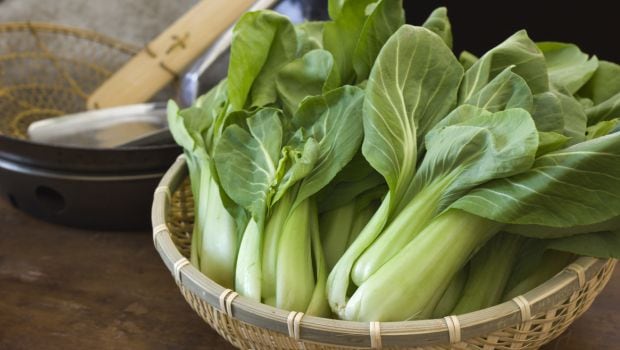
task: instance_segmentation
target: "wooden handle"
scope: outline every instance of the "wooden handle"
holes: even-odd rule
[[[160,90],[177,77],[227,29],[255,2],[251,0],[203,0],[198,3],[150,43],[100,86],[89,98],[87,102],[87,108],[104,108],[122,105],[146,102]]]

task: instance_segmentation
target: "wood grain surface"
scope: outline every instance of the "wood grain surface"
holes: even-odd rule
[[[194,313],[185,302],[152,246],[152,235],[148,232],[104,232],[79,230],[44,223],[14,209],[4,199],[0,199],[0,350],[41,349],[137,349],[206,349],[225,350],[233,349]],[[620,269],[618,269],[608,286],[586,314],[579,319],[559,339],[543,348],[547,350],[618,350],[620,342]]]

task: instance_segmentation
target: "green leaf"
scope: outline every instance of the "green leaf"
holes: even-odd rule
[[[601,121],[609,120],[620,117],[620,92],[607,100],[586,110],[588,121],[590,125],[597,123]]]
[[[592,101],[593,105],[588,107],[586,111],[588,118],[588,124],[592,125],[601,121],[610,120],[616,118],[620,118],[620,65],[605,61],[600,61],[598,68],[591,78],[577,94],[582,98],[586,98]]]
[[[277,170],[279,182],[273,201],[275,203],[286,194],[289,189],[299,181],[308,175],[315,167],[320,155],[320,147],[317,141],[312,138],[308,138],[303,144],[299,143],[295,145],[288,145],[283,148],[282,153],[282,157]]]
[[[382,176],[375,172],[372,172],[366,177],[357,181],[351,181],[341,182],[332,187],[327,187],[323,190],[327,192],[323,195],[319,204],[319,208],[320,212],[329,211],[349,203],[355,199],[358,195],[383,184],[384,180]]]
[[[362,180],[369,176],[373,174],[377,174],[376,172],[370,165],[360,150],[349,163],[334,179],[333,183],[336,183],[353,181],[353,182]]]
[[[576,258],[571,254],[553,250],[547,251],[540,241],[534,239],[525,243],[523,251],[512,271],[502,299],[507,301],[532,290],[556,275]]]
[[[349,203],[363,192],[380,185],[385,184],[384,178],[369,165],[360,150],[358,151],[351,161],[336,175],[329,185],[325,187],[316,195],[319,212],[323,212],[334,209]]]
[[[342,80],[342,84],[347,84],[355,82],[355,74],[353,67],[352,59],[367,17],[367,7],[377,0],[347,0],[340,3],[337,15],[332,15],[333,21],[325,23],[323,33],[323,40],[324,48],[333,54],[334,58],[339,75]]]
[[[561,134],[553,132],[539,132],[539,147],[536,154],[537,157],[560,149],[566,145],[569,140],[569,138]]]
[[[185,126],[184,119],[179,114],[179,107],[173,100],[169,100],[167,106],[167,120],[169,127],[171,133],[176,143],[185,149],[189,151],[193,150],[196,146],[195,142],[192,136]]]
[[[552,227],[568,227],[600,223],[620,215],[620,149],[620,134],[616,133],[574,145],[568,148],[544,155],[537,159],[530,171],[511,177],[492,181],[474,190],[456,202],[451,206],[498,222],[523,225],[538,225]],[[551,238],[545,235],[537,233],[536,238]]]
[[[594,56],[590,58],[575,45],[571,44],[556,42],[542,42],[537,44],[544,55],[546,61],[551,84],[556,87],[567,90],[571,95],[576,93],[592,76],[598,67],[598,59]]]
[[[587,117],[582,105],[578,101],[572,97],[556,91],[541,93],[534,96],[534,107],[532,113],[534,119],[539,130],[545,132],[554,132],[559,133],[571,138],[569,144],[574,144],[585,140],[587,124]]]
[[[446,45],[451,49],[453,45],[453,39],[451,27],[451,24],[447,15],[447,9],[444,7],[439,7],[433,11],[422,26],[428,29],[440,36]]]
[[[462,51],[459,57],[459,61],[462,65],[465,70],[469,70],[478,60],[479,58],[470,52],[466,51]]]
[[[620,257],[620,231],[616,232],[595,232],[575,235],[567,237],[552,239],[529,239],[523,247],[519,259],[512,272],[510,277],[510,281],[507,287],[505,301],[531,288],[520,288],[513,290],[519,283],[529,278],[535,277],[541,269],[553,268],[548,275],[553,276],[560,270],[566,267],[569,262],[566,254],[557,252],[562,252],[585,256],[590,256],[604,259],[609,258],[616,258]],[[531,284],[537,285],[540,283],[533,283]]]
[[[208,152],[207,146],[205,138],[213,122],[212,117],[207,109],[195,107],[190,107],[178,111],[178,117],[182,119],[185,127],[188,133],[194,141],[194,148],[198,147],[203,149]]]
[[[523,78],[527,83],[533,94],[545,92],[549,90],[549,84],[546,65],[544,56],[537,47],[535,43],[528,37],[526,31],[520,31],[510,37],[502,43],[485,54],[468,69],[464,77],[459,94],[459,102],[462,103],[470,98],[485,86],[497,75],[504,71],[507,67],[514,66],[512,71]]]
[[[276,169],[280,155],[283,131],[280,120],[280,110],[266,108],[260,110],[247,120],[247,130],[237,125],[230,125],[224,131],[215,151],[215,160],[221,184],[228,195],[238,204],[250,212],[261,229],[267,212],[274,191],[273,187],[276,181]]]
[[[328,12],[331,19],[335,19],[340,16],[340,12],[342,11],[342,8],[347,0],[328,0]]]
[[[587,128],[587,138],[588,140],[596,138],[607,135],[613,132],[620,124],[620,118],[616,118],[608,121],[603,121],[591,126]]]
[[[361,31],[353,56],[353,65],[358,82],[366,80],[375,61],[378,54],[385,43],[396,30],[405,23],[405,16],[403,8],[402,0],[380,0],[377,4],[373,11],[366,20]]]
[[[432,182],[447,177],[452,177],[453,181],[444,189],[441,208],[445,208],[465,192],[478,185],[497,178],[507,177],[524,172],[532,166],[538,145],[538,134],[534,123],[528,112],[522,109],[514,109],[488,114],[476,107],[468,107],[466,113],[468,118],[433,130],[426,135],[426,146],[427,152],[418,170],[414,182],[415,194]]]
[[[328,51],[322,50],[314,50],[307,53],[302,57],[295,60],[284,66],[277,76],[276,84],[278,93],[284,106],[284,110],[291,115],[295,113],[300,103],[305,97],[321,95],[325,91],[331,90],[336,87],[339,81],[337,73],[333,68],[334,63],[332,55]]]
[[[526,236],[535,237],[543,236],[545,238],[561,237],[594,232],[600,232],[614,230],[620,226],[620,216],[592,224],[578,225],[567,227],[552,227],[540,225],[508,225],[504,227],[504,231],[512,233],[519,234]]]
[[[293,124],[297,127],[304,129],[307,135],[317,141],[319,150],[318,160],[311,172],[302,180],[296,200],[296,204],[316,193],[328,184],[347,163],[349,163],[359,149],[363,137],[362,120],[362,106],[364,94],[363,90],[350,86],[344,86],[321,96],[309,97],[303,101],[293,119]]]
[[[221,135],[222,127],[222,123],[225,119],[229,107],[229,102],[227,92],[227,79],[224,79],[210,90],[207,94],[200,96],[196,101],[194,106],[203,109],[208,114],[208,118],[213,120],[212,126],[210,128],[204,136],[206,146],[211,154],[215,144]]]
[[[458,87],[463,73],[463,69],[450,50],[438,36],[424,28],[405,25],[400,28],[388,41],[382,49],[372,70],[366,89],[366,97],[364,103],[364,126],[365,136],[362,150],[367,160],[386,180],[392,194],[392,207],[399,203],[415,174],[418,152],[424,139],[424,135],[455,106]]]
[[[170,130],[175,142],[187,150],[191,152],[201,149],[205,152],[210,151],[210,144],[206,141],[210,137],[209,132],[216,119],[226,106],[226,96],[222,93],[222,88],[225,84],[220,83],[209,92],[198,100],[196,105],[182,110],[178,107],[174,101],[170,100],[167,106],[167,119]]]
[[[323,34],[323,27],[326,22],[316,21],[309,21],[311,22],[306,22],[296,25],[295,29],[297,37],[297,55],[298,57],[302,56],[308,52],[314,50],[323,48],[323,44],[322,40]]]
[[[578,94],[579,96],[589,98],[596,106],[608,100],[620,92],[620,65],[606,61],[600,61],[597,69],[594,73],[589,81],[579,90]]]
[[[499,233],[489,240],[473,257],[469,263],[469,272],[467,281],[464,288],[460,299],[451,314],[459,315],[487,308],[495,305],[499,303],[505,288],[511,275],[511,271],[517,259],[519,251],[525,239],[522,237],[505,233]]]
[[[562,113],[561,103],[559,99],[559,94],[556,92],[544,92],[533,96],[533,105],[532,116],[536,124],[539,131],[544,132],[550,132],[563,133],[564,125],[564,117]]]
[[[583,108],[587,110],[587,109],[592,107],[594,106],[594,102],[591,99],[582,97],[576,96],[576,98]]]
[[[464,102],[465,103],[485,109],[489,111],[494,112],[512,108],[521,108],[530,111],[533,107],[533,96],[525,80],[518,75],[512,72],[513,66],[507,68],[493,79],[486,85]]]
[[[562,132],[565,136],[570,137],[569,145],[581,142],[586,139],[586,133],[588,118],[581,104],[571,96],[561,94],[557,94],[559,99],[564,126]]]
[[[600,258],[612,258],[616,259],[620,258],[620,231],[615,232],[604,232],[580,234],[552,240],[546,244],[547,249],[551,249],[575,254],[584,256],[588,256]]]
[[[288,18],[272,11],[265,10],[245,13],[234,27],[228,75],[228,94],[233,109],[238,110],[243,109],[247,106],[262,106],[276,101],[275,80],[276,75],[282,66],[294,59],[297,51],[297,43],[295,29]]]

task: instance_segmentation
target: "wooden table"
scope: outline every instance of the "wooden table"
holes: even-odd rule
[[[30,217],[12,208],[7,201],[0,199],[0,350],[40,349],[91,349],[150,349],[233,349],[193,312],[185,302],[152,245],[152,235],[148,232],[102,232],[73,229],[49,224]],[[588,312],[557,340],[543,349],[549,350],[605,350],[620,349],[620,268],[613,279]]]

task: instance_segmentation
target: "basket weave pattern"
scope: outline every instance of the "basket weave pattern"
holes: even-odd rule
[[[17,22],[0,24],[0,134],[26,139],[26,130],[29,124],[38,120],[84,110],[87,97],[113,73],[117,70],[138,51],[138,48],[91,31],[65,27],[60,25],[43,23]]]
[[[591,274],[589,278],[573,276],[575,280],[581,279],[577,289],[558,301],[552,296],[562,292],[550,287],[550,296],[542,301],[549,300],[543,311],[532,314],[528,320],[509,325],[498,323],[493,331],[452,344],[427,345],[422,347],[392,346],[381,347],[381,342],[374,348],[397,349],[477,349],[489,350],[537,349],[559,336],[574,320],[585,312],[608,282],[617,261],[610,259],[599,265],[598,270]],[[241,321],[216,305],[209,304],[201,293],[197,293],[186,286],[182,279],[176,279],[181,292],[194,311],[216,331],[238,349],[319,349],[323,350],[352,349],[363,349],[369,347],[335,345],[308,341],[298,341],[290,335],[261,326]],[[187,179],[179,182],[178,188],[170,188],[172,195],[165,200],[167,204],[166,208],[160,208],[165,217],[166,231],[180,254],[189,258],[189,252],[193,219],[193,201]],[[552,280],[539,287],[543,288],[553,282]],[[300,332],[304,339],[304,329],[302,325]],[[154,218],[158,208],[153,207]],[[155,231],[156,245],[158,237]],[[161,184],[166,182],[165,177]]]

